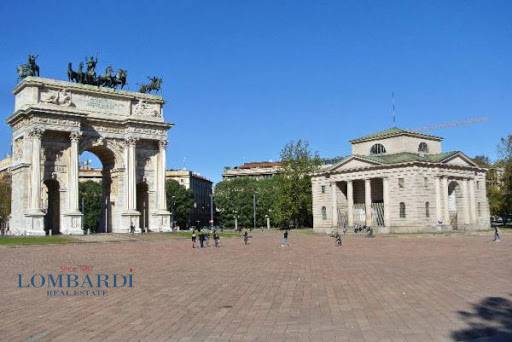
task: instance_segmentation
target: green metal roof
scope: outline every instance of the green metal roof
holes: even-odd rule
[[[361,159],[382,164],[392,164],[408,162],[420,161],[425,162],[438,163],[445,159],[458,153],[461,151],[452,151],[450,152],[445,152],[437,154],[429,154],[421,155],[417,153],[404,152],[392,154],[368,155],[353,155]]]
[[[358,142],[387,138],[395,136],[404,135],[410,135],[426,139],[435,140],[442,140],[442,138],[435,136],[412,131],[402,129],[397,127],[393,127],[388,129],[374,133],[369,135],[354,139],[350,141],[351,143]]]

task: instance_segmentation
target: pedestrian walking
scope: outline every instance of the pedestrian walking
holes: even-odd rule
[[[494,239],[493,241],[497,242],[501,241],[501,234],[499,229],[498,226],[495,225],[494,228]]]
[[[131,223],[130,226],[130,233],[133,234],[135,233],[135,227],[133,223]]]
[[[281,246],[288,246],[288,229],[285,229],[284,233],[283,234],[283,242]]]
[[[197,237],[195,229],[193,229],[192,234],[192,247],[195,248],[196,248],[196,241]]]
[[[205,235],[206,247],[209,247],[210,234],[210,230],[208,230],[210,229],[206,230]]]
[[[337,231],[336,230],[335,236],[336,242],[336,246],[341,247],[342,245],[342,239],[340,233]]]
[[[200,248],[204,248],[204,242],[205,238],[204,233],[201,229],[199,232],[199,236]]]
[[[220,238],[219,233],[215,230],[214,229],[213,235],[214,243],[216,248],[220,247],[219,246],[219,242]]]
[[[248,232],[246,229],[243,236],[244,236],[244,245],[247,245],[248,244],[248,240],[249,236],[248,237]]]

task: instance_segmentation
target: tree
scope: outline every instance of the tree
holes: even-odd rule
[[[306,141],[299,140],[296,142],[290,142],[281,150],[281,165],[283,170],[282,174],[278,176],[278,192],[275,217],[280,225],[288,226],[291,222],[296,227],[312,225],[312,202],[311,179],[311,174],[318,170],[321,164],[321,160],[317,153],[312,153]]]
[[[192,191],[179,184],[176,180],[170,179],[166,181],[166,187],[167,209],[172,213],[171,219],[177,223],[181,227],[185,227],[189,225],[190,213],[194,205],[194,197]]]
[[[219,215],[219,222],[225,226],[231,227],[235,227],[235,216],[237,216],[239,226],[251,227],[253,224],[253,196],[257,189],[257,180],[246,178],[237,178],[232,180],[225,180],[219,183],[215,187],[215,202]]]
[[[79,202],[82,207],[83,221],[83,226],[82,224],[84,230],[90,229],[91,232],[97,232],[99,225],[99,220],[101,216],[102,206],[102,187],[101,183],[94,182],[89,180],[90,181],[80,182],[79,185]]]
[[[492,166],[492,164],[488,156],[482,155],[478,155],[471,159],[478,165],[478,166],[484,168],[488,168]]]
[[[225,180],[217,184],[215,188],[215,203],[218,213],[218,222],[228,227],[235,227],[235,214],[238,219],[238,223],[240,227],[253,227],[254,223],[254,213],[253,200],[256,199],[256,227],[262,227],[266,225],[266,215],[271,215],[271,222],[275,222],[273,218],[275,211],[275,207],[278,183],[276,177],[258,180],[247,178],[238,178],[231,180]]]
[[[509,134],[506,138],[502,138],[498,147],[499,154],[502,158],[504,170],[503,180],[503,184],[501,188],[501,208],[500,213],[508,215],[512,214],[512,134]]]

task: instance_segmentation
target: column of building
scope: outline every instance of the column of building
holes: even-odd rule
[[[337,201],[337,184],[336,182],[332,182],[331,185],[332,205],[332,227],[338,227],[338,220]]]
[[[159,160],[157,173],[158,177],[157,184],[158,208],[158,209],[167,211],[167,206],[165,186],[166,168],[166,152],[167,140],[159,140]]]
[[[371,179],[365,179],[365,211],[366,225],[371,226],[372,224],[372,217],[371,196]]]
[[[473,224],[477,222],[476,208],[475,201],[475,180],[470,178],[469,183],[469,203],[470,219],[470,223]]]
[[[439,222],[443,222],[442,208],[441,191],[441,180],[439,176],[434,177],[435,201],[436,210],[435,213],[436,220],[436,224],[439,224]]]
[[[384,176],[383,181],[383,192],[384,212],[384,225],[385,227],[389,227],[391,226],[390,217],[390,202],[389,197],[390,199],[389,192],[389,178]]]
[[[135,148],[138,138],[133,137],[129,137],[125,139],[125,149],[124,153],[125,161],[125,173],[124,177],[125,185],[125,211],[132,212],[136,211],[136,153]]]
[[[442,177],[441,180],[441,189],[443,201],[443,224],[447,225],[450,224],[449,208],[448,201],[448,181],[447,177]]]
[[[40,202],[41,196],[41,160],[40,156],[41,146],[41,139],[44,132],[43,128],[36,127],[30,131],[30,135],[32,139],[32,149],[31,172],[31,182],[30,205],[30,212],[36,214],[42,213]],[[12,189],[15,191],[17,189]]]
[[[347,184],[347,215],[348,217],[347,222],[349,227],[353,227],[353,181],[348,179]]]
[[[469,191],[468,190],[468,180],[463,178],[462,183],[462,191],[463,211],[463,221],[465,225],[469,225],[470,223],[470,210],[469,205],[470,199],[468,196]]]
[[[70,152],[70,158],[69,189],[69,212],[79,212],[79,149],[78,147],[80,138],[82,133],[78,131],[75,131],[70,134],[71,145]]]

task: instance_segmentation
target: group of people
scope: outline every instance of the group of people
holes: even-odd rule
[[[213,235],[214,245],[216,248],[220,247],[220,236],[217,230],[215,229],[212,231],[205,229],[203,229],[196,231],[196,229],[193,229],[192,234],[192,248],[196,248],[197,239],[199,239],[199,246],[200,248],[209,247],[209,241],[211,237],[211,235]]]
[[[205,229],[197,230],[193,229],[191,237],[192,241],[192,249],[197,247],[197,242],[199,239],[199,246],[198,248],[202,248],[209,247],[210,236],[213,235],[213,238],[215,247],[220,247],[220,236],[217,230],[215,229],[212,231]],[[249,230],[245,229],[242,229],[241,236],[243,240],[245,246],[249,244]],[[288,236],[289,232],[286,228],[283,233],[283,240],[281,246],[288,246]]]

